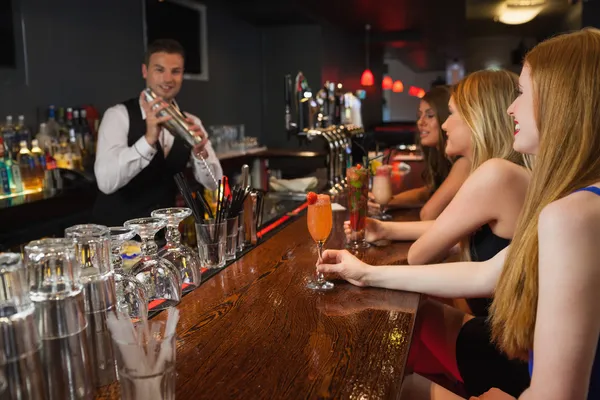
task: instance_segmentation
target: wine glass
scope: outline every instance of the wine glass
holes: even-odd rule
[[[154,240],[155,234],[160,230],[166,227],[167,221],[161,218],[151,217],[128,220],[124,223],[124,227],[132,229],[141,237],[142,241],[141,247],[142,253],[141,259],[131,268],[131,275],[133,276],[144,285],[149,302],[149,309],[158,310],[162,310],[177,305],[181,299],[181,283],[180,274],[176,267],[168,260],[158,257],[157,250],[157,246]]]
[[[154,210],[150,216],[165,219],[167,222],[167,229],[165,237],[167,242],[165,246],[158,251],[158,256],[171,262],[180,272],[182,284],[182,292],[186,293],[193,290],[199,286],[201,281],[201,261],[199,255],[187,246],[181,243],[181,236],[178,229],[180,222],[191,215],[192,211],[188,208],[178,208],[177,207]]]
[[[373,217],[385,221],[392,219],[390,215],[386,213],[385,206],[388,204],[392,197],[391,172],[391,167],[388,165],[383,165],[376,168],[376,172],[373,178],[372,192],[377,203],[381,206],[379,215]]]
[[[134,321],[147,320],[148,312],[148,302],[144,285],[139,281],[125,272],[123,268],[123,260],[121,254],[122,246],[124,242],[133,238],[137,234],[133,229],[118,226],[109,228],[111,241],[111,262],[114,270],[117,300],[117,308],[118,312],[126,314]]]
[[[331,232],[332,226],[332,210],[329,195],[324,194],[316,195],[312,192],[309,196],[309,201],[307,217],[307,224],[310,235],[317,244],[319,261],[322,260],[323,247]],[[328,290],[333,288],[334,284],[325,280],[323,274],[317,271],[314,280],[309,281],[307,287],[314,290]],[[311,194],[316,197],[316,201],[310,199]]]

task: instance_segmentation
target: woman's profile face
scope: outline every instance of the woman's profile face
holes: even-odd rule
[[[463,156],[471,160],[472,156],[472,133],[467,123],[457,110],[453,97],[451,97],[449,104],[449,116],[442,126],[442,129],[447,133],[446,148],[446,154],[451,157]]]
[[[534,105],[534,98],[533,87],[531,77],[531,70],[526,63],[519,78],[519,95],[508,108],[507,112],[514,118],[515,126],[515,134],[513,146],[514,150],[524,154],[537,154],[539,146],[539,134],[535,118]]]
[[[418,118],[417,123],[417,127],[419,131],[421,145],[427,147],[435,147],[439,144],[440,128],[436,112],[430,104],[421,99],[417,116]]]

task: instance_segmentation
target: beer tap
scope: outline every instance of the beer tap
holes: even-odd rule
[[[335,127],[332,127],[322,132],[328,140],[332,143],[335,149],[334,159],[330,161],[333,165],[332,167],[334,170],[334,178],[335,184],[334,186],[337,191],[341,191],[343,188],[341,184],[340,176],[341,172],[340,165],[340,153],[342,149],[339,139],[335,133]]]
[[[310,129],[306,131],[306,136],[309,141],[313,140],[317,137],[323,138],[327,143],[329,152],[327,166],[328,164],[328,185],[330,189],[329,193],[333,195],[338,194],[338,189],[336,189],[336,173],[335,162],[337,155],[336,151],[335,144],[324,132],[323,130],[314,129]]]
[[[284,76],[284,93],[285,115],[285,129],[289,138],[297,133],[298,133],[298,124],[295,122],[293,122],[294,116],[292,98],[292,79],[290,74]]]
[[[346,135],[346,133],[343,126],[340,126],[336,131],[336,133],[340,139],[342,150],[341,148],[340,155],[340,176],[341,184],[344,188],[347,187],[346,174],[346,169],[350,163],[349,159],[351,155],[351,144],[349,139]]]

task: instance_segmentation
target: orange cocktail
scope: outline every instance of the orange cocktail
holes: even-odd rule
[[[310,235],[317,244],[318,248],[318,256],[320,261],[322,257],[323,247],[331,232],[332,228],[332,211],[330,199],[329,195],[318,195],[312,192],[307,195],[308,207],[307,224]],[[324,279],[323,275],[317,272],[315,280],[309,282],[307,286],[312,289],[321,290],[327,290],[333,288],[333,283],[329,282]]]
[[[307,221],[309,233],[315,242],[325,242],[328,238],[331,232],[332,226],[332,211],[329,195],[318,195],[315,204],[309,204],[308,209]]]

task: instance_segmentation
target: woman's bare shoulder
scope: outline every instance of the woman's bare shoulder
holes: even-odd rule
[[[521,188],[527,188],[530,178],[530,172],[524,167],[503,159],[490,159],[479,166],[471,175],[469,179],[477,182],[481,185],[491,189],[516,188],[517,186]]]
[[[569,194],[566,196],[547,205],[540,214],[539,221],[539,225],[540,229],[546,228],[551,229],[557,229],[563,232],[588,231],[593,231],[600,230],[600,196],[589,191],[578,191]],[[600,190],[600,181],[594,186]]]

